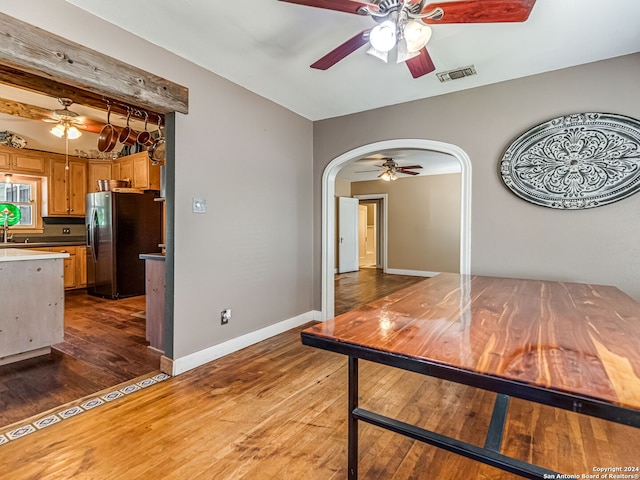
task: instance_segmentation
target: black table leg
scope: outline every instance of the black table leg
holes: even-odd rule
[[[348,407],[349,411],[348,424],[348,480],[357,480],[358,474],[357,470],[358,456],[358,421],[354,414],[354,410],[358,409],[358,358],[349,355],[348,360]]]

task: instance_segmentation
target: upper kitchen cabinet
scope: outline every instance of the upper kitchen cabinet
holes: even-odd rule
[[[88,161],[88,192],[90,193],[100,191],[98,184],[98,180],[118,179],[118,177],[113,176],[113,166],[110,160],[105,161],[101,160],[99,161]]]
[[[69,159],[67,168],[67,162],[65,158],[52,156],[50,159],[48,216],[60,216],[83,217],[85,214],[85,196],[87,192],[87,164],[85,160]]]
[[[160,166],[152,164],[147,151],[143,151],[129,156],[122,157],[115,161],[113,171],[114,175],[114,179],[128,179],[131,183],[131,188],[143,190],[160,190]]]
[[[46,157],[38,152],[26,152],[10,147],[6,147],[0,146],[0,170],[17,174],[38,175],[44,175],[46,172]]]

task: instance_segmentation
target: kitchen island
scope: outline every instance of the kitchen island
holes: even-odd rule
[[[64,337],[64,305],[63,262],[70,254],[28,250],[30,249],[9,248],[0,250],[0,365],[6,364],[50,353],[51,345],[62,342]]]
[[[140,259],[145,260],[146,300],[146,338],[150,343],[149,348],[164,353],[163,341],[164,331],[165,303],[165,255],[161,253],[148,253],[139,255]]]

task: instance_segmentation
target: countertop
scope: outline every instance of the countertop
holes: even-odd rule
[[[154,260],[165,261],[165,254],[159,253],[147,253],[143,254],[139,254],[139,258],[145,260]]]
[[[86,240],[84,236],[68,236],[64,237],[33,237],[26,243],[21,239],[15,242],[8,242],[6,243],[0,242],[0,249],[21,249],[39,247],[75,246],[79,246],[86,245]]]
[[[0,262],[22,261],[29,260],[49,260],[69,257],[69,253],[35,251],[28,249],[17,249],[14,248],[10,249],[4,249],[0,250]]]

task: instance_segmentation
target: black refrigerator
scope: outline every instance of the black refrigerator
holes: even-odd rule
[[[161,253],[159,245],[162,241],[162,203],[155,200],[156,194],[152,192],[140,193],[131,193],[106,191],[87,194],[86,199],[87,269],[87,289],[89,294],[105,298],[115,299],[145,294],[145,261],[138,258],[141,253]]]

